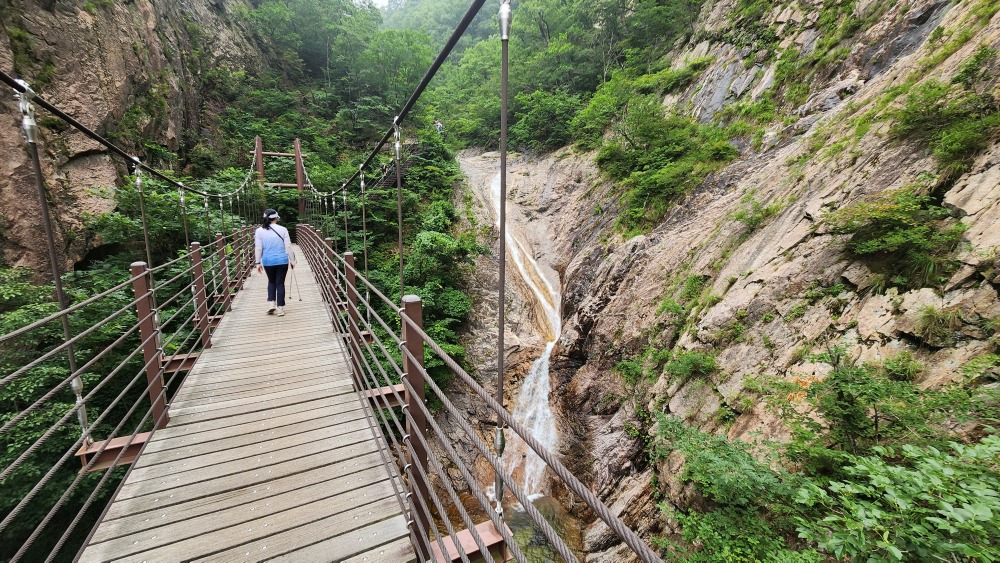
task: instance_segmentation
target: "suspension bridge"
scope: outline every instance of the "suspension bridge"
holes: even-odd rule
[[[246,179],[228,193],[213,193],[175,181],[126,152],[33,92],[28,84],[0,71],[0,79],[17,93],[47,241],[58,310],[0,336],[0,355],[6,355],[0,388],[19,390],[14,412],[0,421],[0,437],[11,461],[0,469],[0,486],[27,491],[0,514],[0,530],[20,543],[10,546],[11,560],[150,561],[200,560],[387,561],[529,560],[505,516],[504,507],[516,501],[547,545],[548,558],[575,561],[580,557],[542,516],[504,463],[506,432],[513,432],[541,458],[550,473],[631,549],[635,560],[659,561],[656,554],[508,412],[503,403],[503,307],[498,311],[497,388],[487,391],[423,330],[421,297],[405,293],[403,234],[398,228],[399,295],[391,299],[367,278],[367,242],[359,265],[349,245],[323,235],[332,221],[360,219],[362,239],[366,236],[366,169],[377,185],[397,187],[397,225],[403,224],[401,187],[408,160],[420,147],[403,143],[401,127],[411,108],[485,1],[475,1],[409,100],[356,173],[335,189],[316,189],[297,140],[292,152],[265,152],[258,137]],[[145,260],[133,263],[122,281],[72,305],[64,290],[40,160],[34,109],[40,107],[118,155],[133,169],[143,228]],[[297,261],[285,317],[264,315],[262,276],[253,275],[253,231],[265,204],[263,186],[298,189]],[[143,179],[151,176],[177,189],[186,247],[175,259],[153,264]],[[505,256],[506,86],[510,5],[503,3],[500,16],[502,47],[500,249]],[[492,442],[450,399],[456,393],[470,393],[496,416]],[[296,183],[266,182],[265,158],[294,158]],[[427,373],[425,357],[445,365],[456,382],[446,394]],[[214,240],[194,241],[188,220],[201,213]],[[392,165],[376,170],[375,157],[392,139]],[[349,211],[346,194],[357,185],[362,208]],[[504,303],[504,260],[500,260],[499,302]],[[489,485],[473,468],[490,467]],[[429,409],[428,392],[440,408]]]

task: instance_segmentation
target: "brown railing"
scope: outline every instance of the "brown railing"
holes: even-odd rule
[[[527,430],[423,330],[421,300],[416,295],[403,296],[401,307],[390,300],[356,270],[353,253],[336,254],[332,241],[311,225],[298,224],[298,242],[311,265],[334,328],[343,339],[351,357],[356,388],[368,399],[365,405],[367,413],[381,426],[386,444],[409,491],[403,509],[409,516],[412,538],[423,560],[467,560],[476,553],[487,553],[501,543],[518,562],[527,560],[504,520],[502,509],[482,491],[472,467],[475,461],[486,461],[542,534],[555,554],[567,561],[578,560],[573,551],[534,506],[527,493],[518,487],[502,463],[502,443],[490,447],[468,421],[468,414],[459,409],[424,368],[425,347],[445,364],[463,388],[449,390],[449,394],[472,392],[543,460],[554,475],[616,533],[644,561],[659,561],[655,553],[622,522],[550,452],[540,445]],[[473,445],[477,460],[465,459],[456,452],[455,439],[447,436],[437,419],[446,418],[463,433],[461,439]],[[489,520],[476,523],[459,491],[473,496],[471,511]],[[441,412],[430,412],[424,392],[429,391],[441,406]],[[455,467],[463,477],[458,483],[452,482],[446,467]],[[388,321],[376,312],[379,308],[395,312],[397,317]],[[463,538],[475,544],[475,551],[467,553]]]
[[[145,262],[134,262],[125,280],[75,304],[0,335],[0,396],[5,402],[0,421],[0,486],[7,491],[27,491],[22,498],[11,500],[0,514],[0,535],[4,540],[0,558],[33,559],[47,556],[32,547],[42,533],[59,537],[47,558],[56,558],[67,541],[78,541],[85,533],[123,474],[112,469],[130,464],[140,453],[152,430],[163,427],[169,419],[168,402],[203,349],[211,347],[211,334],[253,267],[252,227],[241,227],[207,245],[193,243],[187,254],[150,269]],[[65,322],[70,328],[69,339],[59,327]],[[85,518],[89,525],[78,529]],[[107,470],[97,478],[97,470]]]

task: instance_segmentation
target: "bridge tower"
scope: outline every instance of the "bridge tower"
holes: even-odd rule
[[[295,187],[299,190],[298,207],[298,213],[300,218],[305,216],[305,201],[303,195],[305,185],[304,178],[304,169],[303,160],[305,156],[301,150],[300,139],[296,138],[294,141],[293,153],[275,152],[264,151],[261,136],[255,136],[255,159],[258,176],[261,183],[266,186],[271,187]],[[294,158],[295,163],[296,183],[270,183],[266,182],[265,175],[264,156]]]

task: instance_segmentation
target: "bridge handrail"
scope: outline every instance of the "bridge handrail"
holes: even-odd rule
[[[520,437],[527,443],[562,481],[644,561],[660,560],[645,543],[616,516],[559,461],[535,440],[526,429],[427,334],[420,325],[394,304],[342,256],[322,242],[319,232],[307,224],[299,224],[300,244],[308,255],[317,259],[323,266],[318,268],[329,280],[335,277],[338,287],[323,290],[325,296],[334,296],[338,292],[352,292],[359,305],[345,299],[348,308],[353,308],[354,316],[348,315],[346,321],[358,334],[365,327],[355,324],[354,315],[364,323],[359,307],[363,305],[370,312],[373,308],[357,290],[346,283],[346,273],[350,272],[360,284],[365,286],[400,315],[402,323],[428,344],[438,358]],[[452,402],[421,366],[422,359],[413,356],[400,338],[379,315],[372,313],[377,322],[399,348],[403,356],[409,358],[419,369],[424,381],[441,401],[447,411],[472,441],[478,451],[503,478],[507,487],[522,505],[559,553],[568,561],[575,558],[555,531],[551,529],[523,491],[516,487],[497,457],[464,418],[464,414]],[[472,474],[447,440],[438,439],[469,483],[475,483]],[[377,345],[397,376],[402,376],[403,371],[380,340],[375,338]],[[445,435],[424,404],[419,406],[439,438]],[[336,324],[339,318],[335,298],[326,303]],[[476,487],[470,488],[485,509],[489,502]],[[407,393],[416,393],[406,378],[399,379]],[[503,523],[494,517],[493,511],[487,510],[498,530],[503,530]],[[366,352],[372,357],[376,357],[369,343],[362,340]],[[398,401],[403,401],[396,390],[390,388],[387,392]],[[374,384],[366,387],[370,391],[381,387],[373,376]],[[386,375],[380,363],[376,362],[382,374]],[[370,366],[366,366],[370,375],[374,376]],[[373,328],[369,321],[366,325],[369,331]],[[322,288],[326,281],[318,278]],[[317,247],[325,248],[325,252],[319,252]]]
[[[13,557],[21,558],[79,488],[90,470],[131,463],[145,442],[144,429],[161,427],[169,417],[165,407],[170,389],[175,389],[202,347],[210,346],[211,323],[228,309],[230,289],[236,290],[252,267],[252,226],[241,226],[224,237],[220,232],[207,248],[193,242],[189,251],[152,269],[137,261],[127,279],[60,311],[0,336],[0,352],[33,358],[0,377],[0,390],[40,367],[58,367],[58,358],[69,353],[83,360],[47,387],[17,391],[25,406],[17,405],[0,428],[0,437],[6,437],[35,413],[52,412],[51,425],[18,437],[18,449],[7,449],[8,460],[0,470],[0,483],[17,474],[35,484],[2,516],[0,533],[15,523],[32,531]],[[118,299],[132,285],[134,296],[113,304],[109,312],[100,312],[101,318],[68,337],[53,343],[54,333],[41,333],[54,323],[75,318],[110,299]],[[52,555],[59,551],[113,475],[108,471],[93,488],[81,511],[64,517],[72,521],[52,551]],[[39,492],[63,486],[55,477],[73,455],[81,458],[82,469],[72,482],[40,499]],[[36,477],[19,472],[32,457],[53,450],[60,458]],[[111,341],[96,341],[97,347],[89,350],[86,343],[109,325],[122,332]],[[75,415],[79,420],[81,429],[76,439],[60,438],[51,444]],[[77,402],[62,411],[60,394],[71,386]],[[100,377],[84,392],[83,375],[95,374]],[[137,312],[134,323],[118,326],[129,311]],[[120,416],[113,428],[98,441],[96,434],[108,431],[103,425]],[[29,505],[35,515],[26,522],[19,519]],[[121,388],[116,396],[105,402],[103,393]],[[95,407],[101,411],[91,422],[86,411]],[[119,377],[134,368],[136,372],[128,380]],[[134,423],[134,428],[120,436],[125,426]],[[139,333],[136,344],[123,347]],[[206,290],[214,287],[212,303]],[[33,348],[41,348],[37,357],[32,357]],[[163,311],[170,311],[164,320],[158,317]],[[151,306],[143,313],[143,302]],[[145,413],[140,409],[148,399]]]
[[[318,278],[321,287],[326,287],[324,295],[335,295],[338,291],[346,297],[349,294],[371,311],[370,305],[355,288],[346,283],[331,283],[335,278],[343,281],[346,274],[337,270],[334,266],[329,245],[322,245],[312,226],[304,226],[302,231],[305,238],[299,242],[307,256],[311,257],[324,275]],[[422,495],[413,495],[420,507],[411,507],[415,513],[418,508],[423,517],[414,519],[420,535],[414,537],[416,546],[422,544],[419,538],[433,536],[442,553],[446,552],[443,541],[436,527],[430,526],[431,514]],[[442,479],[455,507],[481,552],[486,553],[488,549],[486,544],[479,534],[471,518],[459,499],[456,492],[447,479]],[[381,386],[373,374],[369,361],[355,363],[356,368],[366,372],[363,388],[369,391],[387,389],[398,404],[408,404],[395,388]],[[380,408],[377,412],[383,426],[390,426],[385,414],[387,411],[397,431],[404,436],[404,440],[416,438],[427,452],[430,446],[422,431],[411,435],[405,432],[394,412],[386,408]],[[343,334],[351,333],[358,334],[363,327],[355,323],[353,317],[347,320],[347,326],[330,304],[336,302],[336,297],[326,305],[336,328]],[[413,463],[404,465],[403,471],[413,483],[416,476],[424,483],[430,483],[430,477],[420,463]],[[431,490],[430,499],[435,505],[451,538],[456,536],[455,529],[435,492]],[[523,561],[524,557],[509,532],[498,519],[493,518],[494,524],[510,545],[511,552],[518,560]],[[403,371],[388,351],[381,339],[374,335],[373,341],[377,344],[397,376],[403,376]],[[446,446],[453,460],[466,477],[472,478],[462,460],[446,442],[442,441]],[[372,315],[402,350],[402,340],[396,336],[381,317],[373,311]],[[421,401],[413,402],[421,412],[426,420],[433,422],[431,413]],[[446,475],[445,470],[434,456],[429,459],[438,475]],[[397,453],[397,459],[404,459],[405,455],[402,446],[393,438],[393,444]],[[414,395],[416,391],[405,378],[400,377],[407,394]],[[404,408],[404,414],[408,426],[414,423],[411,413]],[[384,406],[388,407],[388,399],[383,392],[379,398]],[[370,356],[375,357],[370,345],[361,339]],[[358,308],[352,304],[349,309],[361,319]],[[576,561],[571,553],[566,549],[567,561]],[[381,363],[375,362],[383,376],[387,377]],[[463,561],[468,561],[466,554],[460,550],[460,555]],[[317,252],[317,247],[325,248],[326,252]],[[482,497],[483,507],[489,504]],[[368,418],[374,418],[375,413],[369,413]],[[350,272],[357,274],[357,270],[350,268]],[[368,330],[374,327],[367,323]],[[557,542],[561,541],[553,532]],[[426,379],[426,371],[421,373]],[[401,506],[405,511],[407,506]],[[366,413],[369,408],[366,404]]]

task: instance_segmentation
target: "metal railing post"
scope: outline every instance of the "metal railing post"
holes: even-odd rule
[[[248,278],[252,274],[255,256],[254,255],[254,239],[255,227],[246,227],[243,234],[246,252],[245,253],[245,257],[244,278]]]
[[[422,302],[420,297],[415,295],[407,295],[402,298],[403,305],[402,338],[408,354],[403,355],[404,376],[412,389],[407,388],[406,399],[408,416],[406,422],[406,432],[408,439],[408,463],[421,468],[426,472],[428,465],[428,454],[424,445],[425,441],[427,424],[425,415],[421,407],[425,401],[425,392],[423,372],[424,362],[424,342],[420,335],[406,320],[423,329],[422,314]],[[409,485],[411,494],[424,499],[424,505],[429,506],[431,501],[429,484],[422,478],[422,473],[418,470],[414,470]],[[429,530],[431,523],[427,515],[414,509],[413,519],[419,518],[425,530]],[[413,506],[419,506],[416,501]]]
[[[338,314],[337,297],[336,287],[338,283],[334,249],[334,241],[331,237],[326,237],[324,246],[330,269],[328,282],[329,286],[328,298],[332,301],[329,303],[331,312],[334,315]]]
[[[211,337],[210,326],[208,316],[208,311],[206,287],[202,258],[201,245],[197,242],[192,242],[191,247],[191,252],[193,265],[194,287],[194,293],[196,312],[195,319],[200,333],[203,346],[206,350],[211,347]]]
[[[241,233],[242,229],[235,227],[232,231],[234,267],[232,281],[234,292],[242,289],[244,281],[244,276],[245,258],[244,254],[246,250],[241,237]]]
[[[218,254],[218,258],[222,279],[221,288],[221,296],[223,304],[223,310],[228,312],[232,310],[231,303],[229,265],[226,249],[226,245],[222,233],[216,233],[216,245]]]
[[[159,429],[165,426],[169,420],[168,407],[166,403],[166,394],[161,369],[163,353],[159,348],[159,330],[155,316],[153,296],[151,289],[151,277],[146,263],[140,261],[131,264],[130,269],[136,301],[137,316],[139,323],[145,369],[148,386],[148,392],[151,402],[155,429]]]
[[[348,315],[348,324],[350,348],[352,357],[354,382],[356,390],[360,391],[364,390],[363,380],[364,376],[361,367],[361,352],[359,318],[357,303],[358,299],[356,273],[354,268],[355,260],[353,253],[348,251],[344,253],[346,283],[345,290],[346,296],[345,305]]]

